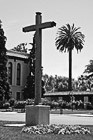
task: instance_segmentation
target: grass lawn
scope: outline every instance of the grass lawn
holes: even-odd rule
[[[91,133],[92,134],[78,135],[59,135],[55,134],[41,135],[28,134],[21,132],[22,128],[23,127],[7,127],[3,125],[5,124],[9,124],[7,123],[12,124],[17,123],[17,124],[22,122],[14,122],[0,121],[0,140],[93,140],[93,126],[84,126],[86,127],[90,127]]]

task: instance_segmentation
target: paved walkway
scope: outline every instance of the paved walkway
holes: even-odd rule
[[[85,114],[61,114],[63,115],[57,114],[50,114],[50,124],[60,124],[75,125],[93,125],[93,115]],[[0,112],[0,120],[5,121],[17,121],[25,123],[25,113],[10,112]]]
[[[81,114],[69,114],[55,115],[51,114],[53,115],[50,115],[50,123],[54,124],[52,123],[56,124],[60,124],[73,125],[93,125],[93,115]]]

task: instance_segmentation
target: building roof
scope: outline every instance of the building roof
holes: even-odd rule
[[[7,54],[6,52],[7,56],[19,58],[28,59],[29,54],[28,53],[20,52],[12,50],[7,50]]]
[[[49,93],[47,92],[43,95],[46,97],[60,96],[71,95],[93,95],[93,91],[88,92],[90,91],[78,91],[80,92],[76,91],[78,92],[72,91],[74,92],[65,91],[67,92],[59,92]]]

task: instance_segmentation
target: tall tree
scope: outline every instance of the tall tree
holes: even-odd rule
[[[33,38],[33,43],[29,43],[33,46],[32,47],[30,50],[30,54],[28,59],[29,63],[29,67],[30,71],[28,77],[27,78],[27,82],[25,88],[23,89],[24,99],[30,98],[34,98],[35,96],[35,58],[36,60],[35,55],[35,45],[36,47],[35,42],[35,34]],[[44,86],[44,82],[42,79],[42,88],[41,86],[42,90],[42,94],[41,97],[43,97],[44,92],[45,94]]]
[[[4,37],[4,32],[2,27],[2,23],[0,20],[0,98],[1,100],[5,99],[9,99],[9,85],[7,79],[7,67],[6,66],[7,62],[7,58],[6,51],[7,51],[5,47],[6,41],[7,40],[5,36]]]
[[[30,71],[28,77],[27,78],[27,82],[25,87],[23,91],[24,97],[24,99],[33,98],[35,97],[35,35],[33,38],[33,43],[30,43],[31,46],[32,44],[32,48],[30,50],[30,54],[28,59],[29,63],[29,67]]]
[[[86,69],[85,69],[84,73],[89,73],[93,74],[93,60],[90,60],[88,65],[86,65]]]
[[[71,26],[68,24],[65,25],[67,26],[63,26],[60,28],[59,29],[57,33],[56,41],[55,44],[57,48],[57,50],[61,51],[59,52],[64,52],[62,51],[66,52],[66,49],[69,53],[69,86],[68,90],[71,91],[72,89],[72,51],[75,47],[78,53],[78,50],[82,51],[80,50],[82,49],[84,44],[83,45],[84,40],[84,36],[85,38],[84,34],[83,34],[77,30],[81,29],[79,28],[81,27],[77,28],[75,27],[74,24]]]

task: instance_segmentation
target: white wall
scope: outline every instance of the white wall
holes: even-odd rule
[[[12,62],[12,85],[10,85],[12,92],[12,97],[16,99],[16,93],[19,92],[21,93],[21,101],[23,98],[22,91],[24,88],[26,84],[27,77],[29,73],[29,64],[24,62],[25,59],[19,60],[21,59],[18,59],[8,58],[7,66],[8,66],[8,63],[11,62]],[[20,63],[21,67],[21,81],[20,85],[21,86],[17,85],[17,64]]]

